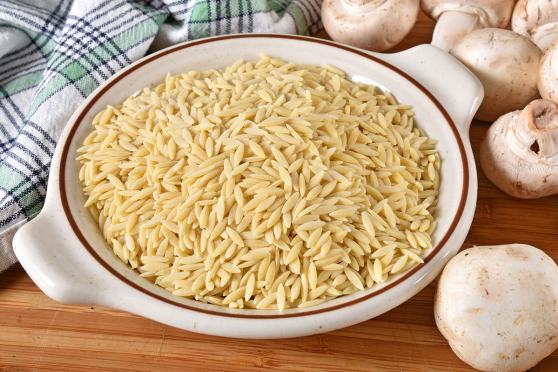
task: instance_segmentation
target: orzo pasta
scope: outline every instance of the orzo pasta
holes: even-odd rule
[[[436,226],[434,215],[439,186],[440,159],[433,140],[426,137],[415,125],[411,106],[397,103],[392,96],[370,85],[351,82],[339,68],[292,64],[264,56],[256,62],[239,61],[226,69],[167,76],[164,82],[126,99],[121,105],[104,109],[93,120],[94,128],[78,151],[81,168],[79,174],[87,200],[85,205],[96,219],[109,246],[120,259],[147,278],[176,295],[233,308],[282,309],[311,306],[370,287],[423,261],[421,257],[431,246],[431,235]]]

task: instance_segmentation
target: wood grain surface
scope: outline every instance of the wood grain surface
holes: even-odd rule
[[[305,371],[463,371],[471,369],[456,357],[436,328],[432,313],[435,282],[406,303],[381,316],[358,325],[326,334],[302,338],[270,341],[251,341],[210,337],[178,330],[131,314],[100,307],[61,305],[47,298],[33,283],[18,264],[0,275],[0,369],[8,371],[44,370],[57,371],[126,371],[215,370],[254,371],[258,370]],[[544,250],[558,262],[558,196],[532,201],[524,201],[510,198],[491,185],[479,169],[479,198],[473,226],[468,236],[465,246],[520,242],[534,245]],[[404,49],[430,40],[433,22],[422,15],[409,37],[395,49]],[[487,123],[474,122],[471,131],[475,155],[487,128]],[[535,367],[535,371],[558,371],[558,351]],[[328,37],[323,31],[319,36]]]

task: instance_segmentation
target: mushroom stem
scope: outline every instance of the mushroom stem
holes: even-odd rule
[[[466,35],[475,30],[482,27],[480,23],[477,15],[459,11],[445,11],[440,16],[437,22],[434,30],[431,44],[445,51],[449,51],[455,45]]]
[[[509,22],[515,1],[516,0],[499,0],[495,1],[487,0],[421,0],[421,4],[423,11],[438,21],[437,22],[432,40],[432,44],[446,51],[450,51],[456,45],[468,34],[480,28],[505,28]]]
[[[516,123],[509,128],[508,135],[508,143],[512,151],[517,155],[523,157],[528,157],[536,156],[539,162],[551,165],[558,165],[558,108],[553,102],[545,100],[537,100],[526,106],[520,114]]]
[[[558,23],[548,23],[537,28],[531,33],[531,38],[536,45],[543,51],[547,50],[554,42],[558,41]]]
[[[502,190],[512,196],[527,199],[532,199],[552,195],[558,193],[558,105],[552,101],[539,99],[532,102],[521,111],[514,111],[499,118],[489,129],[480,149],[480,163],[488,179]]]

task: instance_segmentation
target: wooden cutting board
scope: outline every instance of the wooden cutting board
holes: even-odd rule
[[[460,371],[471,370],[455,356],[435,326],[432,310],[435,282],[409,301],[384,315],[352,327],[321,335],[294,339],[270,341],[251,341],[210,337],[178,330],[134,315],[100,307],[61,305],[47,298],[32,282],[20,266],[16,266],[0,275],[0,368],[8,371],[44,369],[53,371],[70,370],[164,371],[177,370],[222,370],[247,371],[269,369],[288,371],[300,370],[331,371]],[[475,218],[465,246],[520,242],[538,246],[558,261],[558,196],[532,201],[515,200],[507,196],[494,187],[479,170],[479,199]],[[429,42],[434,23],[422,14],[415,28],[397,50]],[[488,128],[486,123],[474,122],[471,130],[474,152],[478,153],[479,144]],[[535,371],[558,371],[558,351],[535,367]],[[319,36],[328,38],[323,31]]]

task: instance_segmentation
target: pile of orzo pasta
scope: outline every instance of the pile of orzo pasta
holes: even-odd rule
[[[385,282],[388,277],[422,262],[421,256],[431,247],[431,235],[436,225],[433,216],[438,195],[440,160],[434,143],[415,126],[410,106],[396,103],[392,96],[370,85],[351,82],[338,68],[293,64],[264,56],[256,62],[239,61],[226,69],[168,75],[163,83],[127,98],[121,105],[104,109],[93,120],[94,128],[78,151],[81,168],[79,174],[87,200],[85,205],[97,221],[107,242],[120,259],[147,278],[176,295],[233,308],[282,309],[311,306]]]

